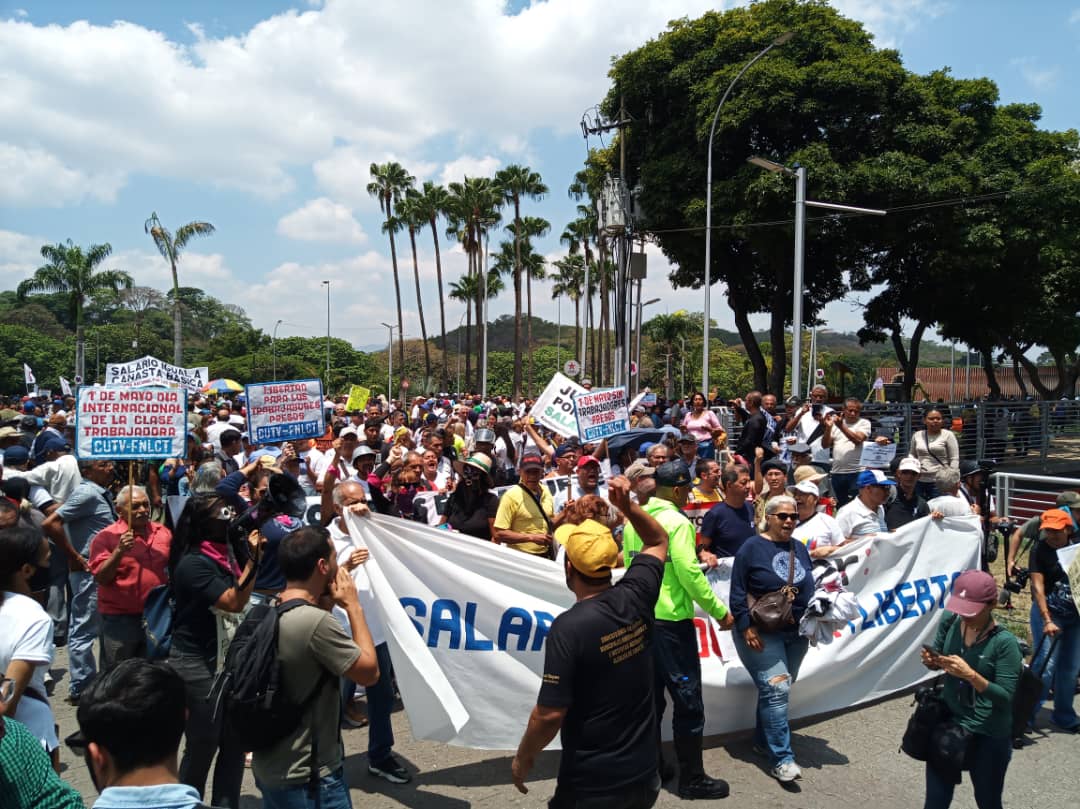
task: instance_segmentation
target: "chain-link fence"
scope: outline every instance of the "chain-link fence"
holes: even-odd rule
[[[1054,401],[1026,401],[1004,400],[948,403],[865,403],[861,414],[871,422],[875,435],[888,435],[898,446],[897,451],[900,456],[908,452],[912,433],[923,428],[923,417],[930,408],[942,411],[945,426],[957,435],[961,460],[984,461],[1042,470],[1075,462],[1080,468],[1080,402],[1068,400]],[[742,427],[728,408],[715,408],[729,433],[729,444],[734,448]],[[780,426],[786,421],[785,411],[781,407],[776,414]]]

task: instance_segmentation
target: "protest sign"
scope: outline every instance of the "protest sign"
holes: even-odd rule
[[[575,603],[561,566],[499,545],[394,518],[345,514],[350,534],[369,548],[371,556],[365,566],[391,651],[396,676],[414,737],[479,749],[515,750],[536,700],[543,672],[545,638],[554,618]],[[810,647],[791,695],[790,717],[798,720],[878,700],[936,675],[920,664],[920,645],[933,641],[951,583],[961,571],[978,566],[981,532],[977,517],[914,521],[883,540],[860,539],[844,547],[834,556],[814,561],[814,571],[844,585],[856,597],[860,616],[834,632],[832,642]],[[704,615],[694,618],[698,634],[707,736],[754,728],[758,693],[750,677],[724,639],[717,644]],[[724,559],[708,577],[713,590],[726,600],[732,559]]]
[[[184,391],[175,388],[111,387],[92,386],[78,388],[75,425],[77,457],[81,459],[158,459],[168,457],[184,457],[186,449],[186,396]]]
[[[871,440],[867,440],[862,443],[859,463],[861,467],[875,469],[887,469],[896,455],[897,445],[893,443],[881,445]]]
[[[198,391],[209,382],[207,367],[185,368],[171,365],[148,355],[127,363],[110,363],[106,365],[105,385],[111,386],[146,387],[155,386],[164,387],[177,386],[191,392]]]
[[[536,400],[530,412],[537,422],[564,437],[578,436],[578,430],[574,410],[573,397],[577,394],[587,392],[584,388],[562,374],[556,372],[551,381]]]
[[[703,540],[701,532],[702,523],[705,515],[717,502],[687,502],[682,509],[683,514],[689,519],[694,526],[698,544],[702,544]]]
[[[1072,597],[1079,611],[1080,609],[1080,545],[1074,544],[1057,550],[1058,559],[1061,566],[1068,576]]]
[[[349,396],[346,403],[346,412],[363,411],[370,396],[370,390],[362,386],[354,385],[351,386]]]
[[[594,442],[630,430],[626,391],[623,387],[606,389],[579,393],[574,396],[575,415],[580,439],[584,442]]]
[[[276,382],[265,382],[246,385],[248,434],[254,443],[276,443],[306,438],[320,438],[325,430],[322,387],[321,381],[317,379],[307,379]]]

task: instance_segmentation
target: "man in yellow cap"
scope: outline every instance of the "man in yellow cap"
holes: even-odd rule
[[[630,481],[620,476],[609,480],[609,499],[637,530],[643,547],[617,586],[611,584],[611,571],[618,566],[620,551],[607,527],[592,519],[570,527],[566,543],[565,572],[568,587],[575,595],[577,603],[554,620],[547,635],[545,666],[540,692],[512,765],[513,782],[521,792],[538,753],[561,731],[562,755],[555,794],[549,807],[572,807],[599,798],[622,809],[647,809],[655,803],[660,788],[656,742],[656,720],[652,710],[654,687],[651,648],[654,605],[659,592],[668,545],[667,531],[630,498]]]

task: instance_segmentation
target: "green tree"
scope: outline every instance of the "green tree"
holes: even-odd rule
[[[426,220],[430,227],[434,246],[439,303],[441,343],[444,361],[442,365],[441,389],[445,391],[449,388],[449,369],[446,363],[447,347],[446,338],[445,303],[437,222],[438,218],[446,212],[450,203],[449,194],[443,186],[430,182],[425,182],[418,198],[418,213]]]
[[[657,315],[642,325],[642,332],[649,337],[665,356],[665,394],[668,399],[673,397],[674,383],[672,360],[680,345],[680,339],[690,338],[700,325],[700,320],[682,311]]]
[[[586,257],[579,253],[571,253],[564,258],[552,262],[555,268],[553,291],[554,297],[567,297],[573,302],[575,317],[575,338],[571,352],[572,357],[576,357],[581,340],[581,324],[580,311],[584,288],[584,278],[586,262]]]
[[[85,379],[85,350],[83,316],[83,309],[89,299],[106,290],[115,291],[133,286],[129,273],[117,270],[97,270],[98,266],[111,254],[111,247],[108,243],[91,245],[86,251],[69,240],[65,243],[42,246],[40,253],[47,263],[37,269],[32,277],[21,282],[17,288],[17,295],[21,300],[34,293],[60,293],[67,296],[69,311],[75,323],[76,343],[75,374],[81,379]]]
[[[215,228],[210,222],[196,221],[188,222],[176,230],[174,235],[160,221],[155,211],[144,224],[144,231],[149,234],[162,257],[169,262],[173,284],[173,331],[174,365],[183,366],[182,337],[182,319],[177,266],[182,253],[191,239],[197,236],[208,236],[215,232]]]
[[[468,389],[470,385],[468,367],[471,348],[471,313],[474,306],[479,314],[480,308],[480,302],[485,292],[477,281],[478,277],[467,273],[454,282],[450,283],[450,298],[465,303],[467,308],[466,323],[465,355],[466,359],[466,371],[464,387]],[[486,294],[489,299],[496,297],[504,289],[503,281],[498,271],[493,268],[487,273],[487,287]]]
[[[411,189],[402,200],[398,207],[398,214],[397,219],[400,226],[407,230],[410,242],[414,272],[416,295],[424,353],[424,361],[425,371],[423,389],[425,393],[430,390],[432,381],[430,355],[430,348],[427,338],[422,299],[416,244],[416,233],[426,222],[423,212],[420,206],[420,195]]]
[[[525,197],[535,200],[541,198],[548,193],[548,188],[542,181],[540,174],[525,166],[513,164],[495,173],[495,181],[503,195],[505,202],[513,206],[514,218],[511,228],[513,236],[514,257],[513,280],[515,303],[515,341],[514,352],[515,358],[513,382],[513,397],[520,397],[522,390],[522,348],[521,333],[522,311],[522,241],[526,238],[521,215],[521,199]],[[529,316],[531,320],[531,293],[530,295]],[[531,352],[531,335],[527,341]],[[531,395],[532,384],[531,377],[529,381]]]
[[[404,369],[404,339],[401,295],[394,234],[394,206],[400,203],[407,191],[415,185],[415,178],[410,174],[397,162],[389,162],[381,165],[372,162],[369,171],[372,181],[368,185],[366,190],[369,195],[378,199],[381,210],[385,217],[383,232],[387,234],[390,243],[397,315],[397,324],[399,336],[399,351],[400,365]]]

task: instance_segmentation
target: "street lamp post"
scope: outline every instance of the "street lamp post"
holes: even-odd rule
[[[556,370],[560,372],[561,366],[561,295],[556,295],[557,307],[557,319],[558,323],[557,328],[557,357]]]
[[[329,378],[330,374],[330,285],[330,280],[325,280],[321,283],[326,286],[327,296],[327,325],[326,348],[326,385],[329,389],[330,382]]]
[[[397,326],[382,322],[381,325],[389,329],[388,357],[388,382],[387,405],[389,407],[392,400],[392,372],[393,350],[393,333]]]
[[[791,366],[792,382],[791,387],[792,395],[797,396],[800,388],[801,374],[801,342],[802,336],[804,257],[805,233],[805,211],[807,207],[812,207],[843,212],[882,216],[886,215],[887,211],[839,204],[806,200],[806,168],[797,164],[794,169],[764,158],[754,156],[748,158],[748,162],[775,173],[796,178],[795,209],[795,240],[793,282],[793,302],[792,321],[793,337]]]
[[[639,285],[637,299],[637,320],[636,337],[635,364],[637,369],[634,387],[635,395],[640,392],[641,366],[641,340],[643,316],[642,310],[646,306],[660,302],[661,298],[655,298],[643,303],[640,299],[641,298],[640,279],[637,285]]]
[[[278,319],[274,326],[272,334],[272,358],[273,380],[277,382],[276,359],[276,333],[277,327],[283,323],[283,320]]]
[[[462,393],[461,366],[461,342],[462,326],[465,318],[468,313],[468,303],[466,313],[463,313],[459,321],[457,344],[457,393]]]
[[[751,66],[766,55],[769,51],[788,42],[794,34],[789,31],[780,35],[743,66],[728,86],[723,95],[717,108],[712,121],[708,143],[707,160],[705,258],[704,289],[703,360],[702,374],[703,378],[702,390],[707,393],[709,389],[709,345],[710,323],[711,254],[712,228],[711,205],[713,141],[720,111],[736,84]]]

